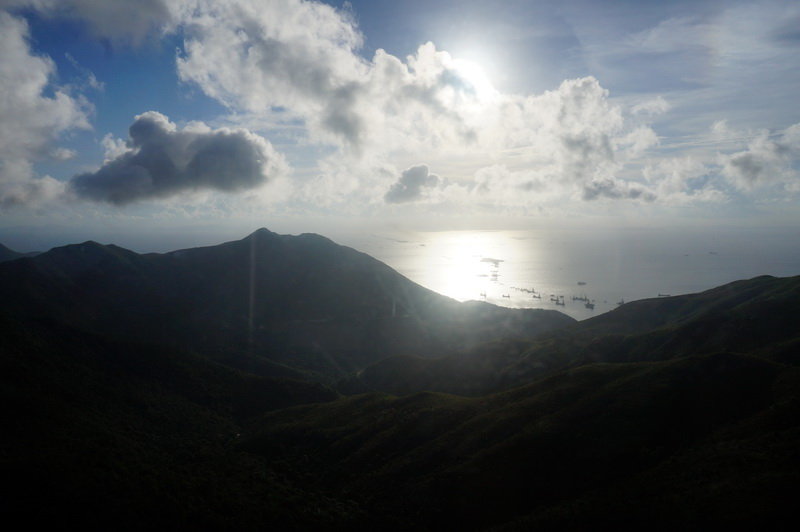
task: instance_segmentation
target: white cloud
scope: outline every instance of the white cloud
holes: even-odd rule
[[[658,97],[648,99],[635,104],[631,108],[631,112],[634,114],[651,115],[653,116],[663,114],[670,110],[671,106],[666,99],[661,96],[656,96]]]
[[[727,200],[727,196],[719,187],[720,183],[715,179],[718,169],[714,166],[698,158],[690,156],[665,158],[647,165],[643,170],[643,174],[649,185],[654,190],[660,201],[672,204],[684,204],[694,202],[719,202]]]
[[[316,161],[319,175],[298,183],[298,201],[344,202],[359,198],[373,205],[396,196],[385,191],[400,185],[398,168],[407,168],[422,158],[452,180],[436,194],[452,193],[464,199],[464,191],[475,187],[476,168],[512,167],[511,179],[496,179],[490,187],[497,198],[505,185],[514,197],[527,193],[539,198],[555,193],[575,197],[643,197],[620,174],[629,160],[657,144],[657,136],[641,119],[667,110],[666,102],[659,98],[641,103],[629,113],[609,101],[608,92],[594,77],[565,80],[558,88],[534,96],[499,93],[478,65],[455,57],[427,42],[403,60],[379,49],[370,60],[360,55],[363,38],[349,12],[316,1],[296,0],[146,0],[134,14],[128,2],[83,0],[14,2],[5,0],[4,5],[29,5],[53,15],[81,18],[100,36],[140,42],[153,29],[180,28],[185,43],[177,58],[178,76],[228,107],[232,115],[265,116],[275,123],[299,123],[306,142],[334,149],[332,154]],[[106,135],[102,143],[107,155],[103,170],[126,154],[129,147]],[[324,199],[318,196],[326,189],[332,193]]]
[[[186,17],[184,53],[178,57],[179,76],[238,112],[272,114],[277,109],[304,122],[311,141],[341,148],[333,157],[346,158],[349,166],[363,168],[363,174],[353,170],[346,179],[376,180],[375,173],[362,160],[393,161],[423,158],[446,169],[466,157],[483,160],[476,167],[452,171],[454,180],[467,184],[476,168],[495,162],[500,152],[511,151],[547,185],[571,192],[599,179],[612,179],[626,158],[656,144],[655,132],[640,123],[635,128],[626,122],[619,107],[608,102],[608,92],[592,77],[564,81],[558,89],[540,95],[522,96],[498,93],[477,65],[455,58],[428,42],[404,60],[378,49],[370,61],[357,54],[363,39],[349,15],[324,4],[291,0],[264,4],[246,0],[228,0],[215,2],[199,1],[198,8]],[[650,113],[665,109],[663,99],[650,104]],[[620,159],[618,149],[630,152]]]
[[[640,126],[629,133],[616,139],[616,146],[621,147],[627,151],[627,155],[634,157],[641,155],[648,149],[658,145],[659,141],[657,135],[650,127]]]
[[[88,128],[87,114],[88,103],[51,83],[55,73],[55,66],[49,58],[32,54],[29,45],[29,34],[26,22],[5,12],[0,12],[0,110],[0,206],[28,204],[58,196],[61,183],[49,177],[37,177],[33,167],[35,161],[48,157],[63,158],[70,151],[53,146],[61,133],[74,128]]]
[[[123,139],[115,138],[112,134],[108,133],[103,138],[101,141],[101,145],[104,150],[104,165],[112,160],[117,158],[129,151],[128,143]]]
[[[250,0],[226,0],[214,2],[200,0],[196,9],[184,19],[184,53],[178,57],[178,71],[182,80],[196,83],[207,94],[233,108],[247,111],[266,112],[274,108],[280,108],[306,119],[317,131],[356,143],[360,132],[360,117],[353,113],[352,106],[362,88],[367,66],[354,52],[361,45],[362,37],[351,20],[343,13],[325,4],[295,0],[284,0],[264,3]]]
[[[240,191],[258,188],[271,179],[283,176],[288,170],[282,155],[277,152],[267,140],[246,130],[223,128],[214,130],[201,123],[190,123],[181,130],[165,116],[157,112],[150,111],[137,116],[130,128],[127,150],[122,153],[119,143],[107,138],[103,141],[112,156],[98,171],[74,176],[69,184],[70,190],[79,197],[121,205],[144,199],[170,197],[181,193],[201,190]]]
[[[701,156],[696,135],[682,137],[693,146],[691,156],[662,158],[657,151],[661,141],[650,123],[669,111],[684,112],[685,100],[644,95],[616,101],[594,76],[564,80],[559,86],[539,94],[509,94],[498,91],[478,65],[457,58],[428,42],[403,59],[378,49],[371,58],[361,56],[363,37],[349,12],[313,0],[145,0],[134,14],[129,2],[89,0],[0,0],[0,6],[29,5],[49,14],[83,19],[97,36],[139,42],[152,31],[175,29],[185,42],[176,59],[179,77],[228,107],[228,123],[242,124],[237,117],[246,117],[277,144],[283,142],[298,154],[310,146],[316,153],[303,163],[303,177],[293,176],[292,202],[326,207],[378,208],[386,202],[458,202],[530,206],[558,199],[610,199],[666,202],[717,201],[725,197],[722,176],[742,192],[773,183],[796,189],[797,148],[792,127],[779,134],[760,133],[744,150],[712,157],[722,142],[739,143],[724,120],[715,124]],[[716,17],[671,18],[633,35],[617,47],[651,58],[714,58],[727,65],[744,51],[731,40],[731,28],[744,27],[747,10],[727,9]],[[117,170],[130,167],[132,159],[151,149],[107,136],[102,140],[106,161],[93,180],[81,175],[71,185],[84,184],[83,196],[119,203],[173,194],[173,190],[224,189],[226,180],[236,187],[244,182],[231,175],[220,181],[193,180],[178,170],[179,186],[168,179],[144,189],[124,190]],[[170,135],[213,135],[222,131],[197,123],[166,131],[167,146],[178,145]],[[448,179],[446,183],[416,163],[422,159]],[[47,145],[41,152],[56,158],[69,153]],[[282,157],[267,143],[270,158],[285,169]],[[754,23],[762,36],[772,26],[760,18]],[[56,134],[78,123],[50,128],[50,142]],[[679,146],[667,136],[661,138],[668,151]],[[262,175],[284,174],[276,168]],[[700,78],[687,71],[686,81]],[[711,28],[722,40],[708,37]],[[80,100],[71,97],[80,115]]]
[[[748,190],[770,184],[782,184],[794,189],[800,176],[796,166],[800,160],[800,122],[774,135],[765,130],[761,131],[756,137],[749,142],[746,149],[729,155],[723,155],[719,157],[723,175],[736,187],[743,190]]]

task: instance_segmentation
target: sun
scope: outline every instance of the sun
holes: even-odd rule
[[[488,76],[485,70],[479,63],[467,59],[455,58],[452,64],[453,68],[461,79],[467,84],[479,102],[486,103],[492,101],[497,97],[498,93]]]

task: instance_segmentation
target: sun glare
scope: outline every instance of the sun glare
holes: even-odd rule
[[[427,275],[427,284],[441,293],[458,300],[483,299],[487,300],[500,299],[505,288],[498,278],[503,264],[511,251],[508,240],[502,233],[490,232],[476,232],[440,232],[428,241],[425,256]]]
[[[453,59],[453,65],[458,74],[472,89],[478,101],[484,103],[491,101],[496,97],[497,92],[483,67],[476,62],[465,59]]]

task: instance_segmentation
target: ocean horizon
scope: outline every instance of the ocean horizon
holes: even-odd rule
[[[799,242],[797,229],[751,228],[747,229],[703,228],[682,231],[645,228],[585,231],[571,230],[477,230],[376,233],[341,238],[340,242],[379,259],[410,279],[432,290],[460,301],[479,300],[510,308],[538,308],[559,310],[581,321],[614,309],[622,302],[700,292],[734,281],[765,275],[784,277],[800,274],[800,246],[787,246],[786,242]],[[594,303],[593,310],[586,306],[586,301]]]

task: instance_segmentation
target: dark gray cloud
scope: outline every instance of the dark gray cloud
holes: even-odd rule
[[[637,199],[650,202],[656,200],[656,195],[646,188],[626,182],[619,181],[612,179],[595,179],[583,187],[583,199],[589,201],[601,198],[620,199]]]
[[[140,44],[151,31],[173,25],[174,12],[180,5],[181,1],[164,0],[0,0],[0,8],[32,8],[47,16],[70,18],[84,23],[91,32],[101,38],[116,41],[126,41],[136,45]]]
[[[212,189],[230,192],[255,188],[285,171],[286,165],[283,159],[264,138],[242,129],[224,129],[212,130],[202,125],[193,125],[180,130],[162,114],[151,111],[136,117],[129,130],[128,150],[108,161],[97,171],[74,176],[69,184],[70,190],[79,197],[121,205],[144,199],[168,197],[185,191]]]
[[[428,165],[417,165],[404,170],[397,182],[393,184],[385,195],[384,198],[387,203],[401,203],[417,201],[424,197],[424,189],[434,187],[440,183],[440,179],[437,175],[429,173]]]
[[[748,143],[746,150],[729,155],[720,157],[723,165],[722,172],[737,188],[748,190],[761,185],[783,182],[794,186],[798,174],[795,168],[800,155],[800,124],[795,124],[782,131],[771,134],[767,130],[762,131]]]
[[[745,181],[750,184],[756,183],[763,174],[767,166],[764,160],[758,154],[747,152],[741,152],[730,157],[729,163],[731,170],[739,176]]]

